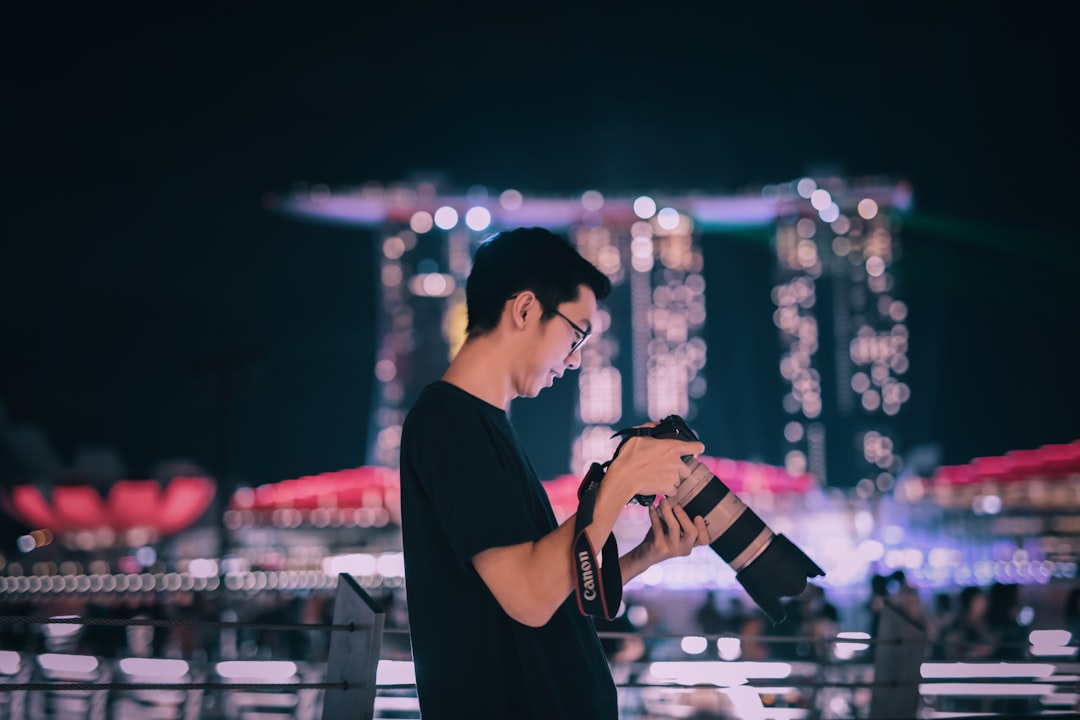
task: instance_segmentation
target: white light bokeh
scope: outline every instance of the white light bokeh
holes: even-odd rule
[[[45,670],[54,673],[68,674],[67,673],[84,675],[95,672],[99,666],[99,661],[95,656],[53,653],[44,653],[37,657],[39,665]]]
[[[449,230],[456,226],[458,221],[458,214],[456,210],[449,206],[442,206],[435,211],[434,218],[434,222],[437,227],[444,230]]]
[[[829,206],[819,211],[819,216],[822,221],[826,223],[832,223],[840,217],[840,207],[833,201]]]
[[[806,199],[810,198],[812,194],[817,188],[816,182],[810,178],[802,178],[797,182],[796,187],[797,193],[802,197]]]
[[[128,675],[141,678],[158,680],[165,679],[179,679],[185,677],[189,671],[189,665],[186,661],[179,659],[151,658],[130,658],[122,658],[118,664],[121,671]]]
[[[217,561],[211,558],[196,558],[189,563],[188,572],[194,577],[207,578],[219,575],[219,567]]]
[[[502,192],[499,197],[500,206],[504,209],[511,212],[520,209],[523,204],[523,198],[522,193],[514,189],[507,189]]]
[[[638,218],[644,219],[648,219],[657,213],[657,206],[655,201],[649,196],[642,195],[636,198],[633,203],[633,209]]]
[[[821,189],[820,188],[812,192],[809,199],[812,207],[820,212],[829,207],[833,202],[831,195],[827,190]]]
[[[13,676],[18,672],[21,666],[21,656],[17,651],[5,650],[0,650],[0,675]]]
[[[284,682],[296,677],[298,669],[296,663],[289,661],[259,660],[252,660],[248,661],[220,661],[215,666],[215,670],[220,677],[231,680],[240,680],[273,683]]]
[[[584,209],[591,212],[599,211],[604,206],[604,197],[599,191],[593,190],[589,190],[584,192],[581,198],[581,202]]]
[[[429,212],[421,210],[414,213],[410,219],[410,227],[412,231],[418,234],[423,234],[429,232],[433,227],[433,220],[432,216]]]
[[[471,208],[466,212],[465,219],[465,223],[471,230],[479,232],[488,228],[491,222],[491,214],[484,206],[476,206]]]
[[[376,674],[376,684],[381,685],[412,685],[416,682],[414,665],[412,661],[379,659]]]
[[[687,636],[682,638],[680,645],[681,650],[685,653],[691,655],[698,655],[704,653],[708,645],[707,639],[702,636]]]
[[[866,220],[874,219],[877,215],[879,210],[877,203],[873,199],[865,198],[860,200],[857,206],[857,209],[859,216]]]
[[[670,207],[666,207],[659,210],[656,217],[657,223],[662,229],[669,230],[674,230],[679,226],[680,218],[678,211]]]

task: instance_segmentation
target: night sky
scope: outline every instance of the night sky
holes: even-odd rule
[[[363,464],[371,393],[375,293],[370,232],[292,220],[266,209],[267,199],[314,182],[336,187],[437,177],[452,191],[478,185],[569,196],[594,187],[610,195],[652,191],[732,193],[826,169],[847,176],[883,175],[910,181],[916,202],[902,230],[904,256],[897,268],[910,309],[912,402],[904,409],[901,435],[907,448],[933,446],[941,463],[1080,438],[1080,333],[1077,322],[1074,111],[1066,111],[1066,83],[1076,75],[1063,20],[992,4],[716,4],[705,14],[669,4],[539,4],[528,12],[506,3],[481,11],[401,3],[379,9],[310,9],[307,4],[258,5],[142,15],[25,2],[6,12],[0,131],[3,137],[0,279],[0,399],[9,427],[34,424],[44,431],[62,463],[71,464],[80,448],[110,447],[123,459],[125,477],[147,477],[163,459],[185,458],[234,483],[260,483]],[[768,248],[747,240],[726,250],[730,265],[710,271],[709,378],[718,395],[710,450],[780,464],[779,342],[770,321]],[[744,319],[760,312],[760,326],[724,313],[736,302]],[[9,453],[3,483],[20,481]]]

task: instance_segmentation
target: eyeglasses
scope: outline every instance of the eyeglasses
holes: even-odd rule
[[[568,317],[555,308],[549,307],[537,299],[538,303],[546,310],[552,312],[562,318],[573,330],[576,334],[580,336],[572,345],[570,350],[567,355],[568,357],[576,352],[588,341],[592,333],[591,327],[587,330],[580,327]],[[510,300],[516,298],[519,294],[515,294],[506,299]]]
[[[584,330],[562,313],[556,309],[543,306],[556,314],[568,323],[571,328],[581,337],[572,344],[568,356],[572,355],[584,345],[591,336],[591,328],[588,330]]]

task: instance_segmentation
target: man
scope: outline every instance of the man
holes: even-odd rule
[[[574,516],[558,526],[546,495],[506,414],[515,397],[533,397],[580,363],[582,349],[596,321],[598,302],[610,292],[610,281],[559,236],[541,228],[522,228],[497,235],[477,249],[466,289],[468,315],[467,338],[441,380],[426,386],[405,419],[401,449],[401,500],[407,595],[419,702],[424,720],[444,718],[617,718],[617,695],[592,619],[580,614],[574,595]],[[632,437],[622,448],[599,485],[587,536],[594,549],[604,545],[620,512],[635,495],[671,494],[687,470],[680,456],[704,452],[702,443]],[[709,540],[703,518],[690,519],[682,508],[664,499],[650,510],[652,525],[642,543],[618,561],[624,582],[661,560],[684,555]]]

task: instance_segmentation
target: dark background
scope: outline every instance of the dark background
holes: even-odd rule
[[[827,169],[845,176],[886,175],[912,183],[915,206],[902,227],[901,294],[910,306],[912,399],[899,419],[903,447],[934,446],[942,463],[1080,438],[1075,226],[1076,116],[1066,108],[1066,83],[1075,77],[1067,25],[1060,17],[1004,4],[712,4],[707,12],[669,4],[503,5],[468,11],[456,4],[325,7],[281,4],[127,12],[27,3],[5,11],[0,132],[3,138],[0,279],[0,397],[9,425],[37,425],[45,431],[62,462],[71,464],[81,448],[110,447],[122,456],[126,477],[145,477],[165,458],[188,458],[231,483],[261,483],[365,463],[373,362],[374,281],[371,232],[293,220],[267,209],[274,199],[312,182],[337,187],[439,176],[450,191],[476,185],[569,196],[593,187],[611,195],[651,191],[733,193]],[[766,235],[707,236],[709,424],[700,430],[714,454],[782,463],[779,348],[769,297],[772,267]],[[538,403],[527,425],[565,401],[565,388]]]

